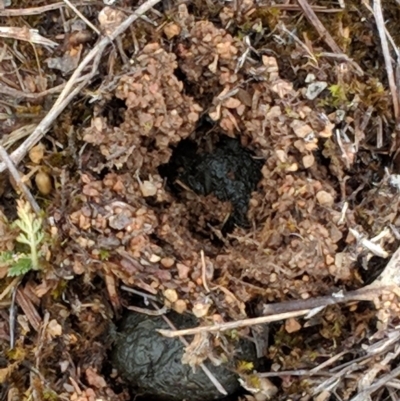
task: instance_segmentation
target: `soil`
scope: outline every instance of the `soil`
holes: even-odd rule
[[[238,401],[333,400],[396,399],[396,388],[387,384],[396,376],[399,308],[397,294],[386,289],[372,298],[334,303],[300,317],[301,301],[317,302],[322,296],[341,300],[350,291],[359,290],[378,280],[396,260],[400,239],[399,115],[396,82],[386,63],[397,56],[390,46],[385,59],[379,22],[384,20],[391,43],[400,46],[397,30],[400,20],[398,0],[382,1],[382,18],[366,4],[351,0],[337,1],[160,1],[101,51],[101,38],[110,37],[144,1],[121,0],[110,6],[99,2],[73,2],[80,14],[66,3],[25,0],[16,3],[0,2],[0,16],[3,35],[0,68],[0,144],[12,159],[0,178],[0,399],[17,400],[125,401],[136,397],[138,389],[152,394],[206,401],[220,396],[198,369],[203,361]],[[235,329],[187,337],[188,346],[159,334],[155,329],[164,325],[162,318],[151,318],[156,306],[173,317],[177,329],[191,325],[210,327],[235,321]],[[279,315],[273,323],[247,327],[246,319],[257,317],[293,301],[292,315]],[[250,340],[256,347],[257,357],[234,358],[240,347],[238,339]],[[154,367],[164,371],[150,376],[149,364],[141,365],[141,346],[154,363],[153,351],[164,350]],[[123,326],[116,342],[113,329],[130,308],[133,329]],[[188,394],[179,393],[176,384],[186,379]],[[61,101],[64,94],[83,83],[65,103]],[[100,52],[88,61],[91,50]],[[108,360],[114,349],[114,365]]]

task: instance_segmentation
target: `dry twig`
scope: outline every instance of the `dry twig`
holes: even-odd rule
[[[35,331],[39,331],[40,328],[42,323],[42,320],[39,314],[29,298],[25,296],[24,291],[20,288],[18,288],[16,294],[16,299],[18,304],[21,308],[25,314],[28,320]]]
[[[374,0],[373,11],[374,16],[379,34],[381,43],[382,50],[385,62],[389,85],[392,97],[394,112],[395,117],[397,122],[399,118],[400,104],[398,92],[398,88],[396,86],[396,80],[395,80],[393,68],[386,33],[384,19],[380,0]]]
[[[318,18],[312,7],[308,4],[307,0],[297,0],[305,15],[308,20],[314,27],[317,31],[320,36],[330,48],[334,53],[342,54],[343,53],[339,46],[338,46],[333,38]]]
[[[86,18],[85,17],[76,7],[70,0],[63,0],[68,6],[70,8],[88,25],[91,29],[99,35],[102,33]]]
[[[308,313],[310,310],[298,310],[300,311],[279,314],[271,316],[265,316],[240,320],[235,321],[226,323],[211,325],[213,326],[201,326],[193,328],[178,330],[165,330],[163,329],[157,330],[159,333],[167,337],[173,337],[189,335],[193,335],[198,333],[207,332],[219,332],[262,324],[287,319],[289,318],[302,316]]]
[[[38,214],[40,213],[40,208],[28,188],[23,181],[22,181],[18,171],[3,146],[0,145],[0,159],[2,159],[4,164],[5,164],[16,184],[23,194],[28,202],[29,202],[33,210]]]
[[[5,17],[12,17],[16,16],[17,17],[31,15],[39,15],[45,12],[56,10],[67,6],[64,2],[57,2],[59,3],[49,4],[44,6],[27,8],[13,9],[4,9],[0,10],[0,16]],[[94,1],[90,0],[84,0],[71,3],[76,6],[82,6],[87,5],[94,4]]]
[[[148,0],[143,4],[137,10],[124,21],[107,37],[103,37],[91,51],[87,55],[82,61],[70,78],[62,92],[47,115],[38,125],[30,137],[26,139],[22,145],[11,154],[11,159],[17,164],[24,158],[29,149],[37,143],[47,132],[56,119],[71,101],[98,72],[98,67],[102,55],[107,46],[121,34],[134,22],[155,5],[162,0]],[[87,76],[78,86],[75,86],[85,68],[93,61],[91,72]],[[7,167],[4,162],[0,164],[0,172],[3,172]]]

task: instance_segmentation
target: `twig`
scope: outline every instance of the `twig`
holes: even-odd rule
[[[10,291],[18,285],[18,281],[21,279],[19,277],[15,277],[11,282],[0,294],[0,301],[1,301],[8,295]]]
[[[377,27],[381,43],[382,50],[385,62],[389,85],[392,97],[395,118],[398,120],[399,116],[400,106],[397,88],[396,85],[393,68],[389,48],[386,33],[384,20],[382,12],[381,1],[379,0],[374,0],[373,7],[373,12]]]
[[[162,329],[156,330],[161,334],[167,337],[173,337],[189,335],[193,335],[198,333],[209,332],[218,332],[257,325],[287,319],[293,317],[298,317],[307,314],[310,310],[301,310],[299,311],[279,314],[271,316],[265,316],[240,320],[226,323],[217,324],[210,326],[202,326],[193,328],[178,330],[175,331]]]
[[[70,0],[63,0],[68,6],[70,8],[94,31],[99,35],[102,33],[80,12]]]
[[[60,2],[56,3],[38,7],[27,8],[15,9],[8,9],[0,10],[0,16],[7,17],[19,16],[36,15],[42,14],[42,13],[59,9],[66,6],[64,2]],[[85,0],[72,3],[77,6],[80,6],[94,4],[95,2],[88,0]]]
[[[292,4],[274,4],[271,8],[277,9],[285,11],[298,11],[302,9],[297,5],[293,4]],[[343,10],[335,8],[328,8],[324,6],[316,6],[311,6],[311,7],[315,12],[322,13],[338,13],[343,12]]]
[[[4,147],[0,145],[0,158],[2,159],[10,173],[16,184],[21,191],[24,195],[26,199],[30,204],[35,213],[38,214],[40,213],[40,208],[26,185],[22,181],[18,171],[14,165],[7,152]]]
[[[42,323],[42,319],[33,305],[30,299],[26,297],[22,289],[20,288],[17,289],[16,298],[17,302],[25,314],[28,320],[34,329],[34,330],[38,332],[40,328]]]
[[[331,365],[338,360],[343,356],[350,352],[351,351],[343,351],[339,353],[338,353],[316,367],[310,370],[309,373],[311,375],[319,374],[321,370]]]
[[[258,373],[257,376],[267,378],[271,377],[288,376],[315,376],[328,377],[332,377],[332,373],[324,371],[317,372],[313,373],[309,370],[304,369],[301,369],[297,370],[281,371],[273,372],[275,371]],[[350,374],[345,376],[348,379],[352,378],[353,379],[357,379],[359,375],[352,375]]]
[[[344,53],[337,54],[337,53],[326,52],[322,52],[318,54],[321,57],[327,57],[342,60],[352,65],[359,76],[364,76],[364,72],[358,64]]]
[[[26,139],[22,145],[15,151],[10,156],[14,163],[19,163],[25,156],[29,149],[37,143],[47,132],[56,119],[67,106],[70,102],[81,90],[97,73],[96,63],[98,65],[103,52],[110,43],[121,34],[134,22],[143,14],[162,0],[148,0],[143,4],[137,10],[124,21],[107,37],[103,37],[91,51],[87,55],[82,61],[70,78],[62,92],[47,115],[38,125],[30,137]],[[92,70],[81,84],[73,89],[82,72],[92,60],[94,61]],[[0,172],[3,172],[7,167],[4,162],[0,164]]]
[[[384,375],[378,380],[373,384],[357,394],[356,396],[351,399],[351,401],[362,401],[367,400],[369,395],[374,392],[380,389],[381,388],[391,380],[400,375],[400,365],[392,370],[388,374]]]
[[[368,286],[362,289],[350,292],[346,294],[340,293],[322,297],[283,302],[264,306],[263,314],[268,316],[240,320],[226,323],[218,324],[211,326],[202,326],[173,332],[168,330],[157,330],[163,335],[169,337],[173,337],[181,335],[190,335],[202,332],[218,332],[245,327],[266,323],[282,320],[292,317],[304,316],[313,309],[346,302],[355,301],[372,301],[386,291],[392,290],[395,286],[386,286],[382,285],[374,287]]]
[[[281,313],[285,313],[294,311],[307,309],[311,310],[316,308],[323,307],[330,305],[335,305],[341,303],[345,303],[353,301],[371,301],[380,295],[385,291],[390,291],[391,287],[380,286],[376,288],[371,288],[368,286],[364,288],[346,293],[341,293],[325,296],[301,300],[288,301],[274,304],[265,304],[263,307],[263,315],[271,315]]]
[[[158,316],[165,315],[169,310],[168,308],[164,306],[163,308],[155,310],[144,308],[139,307],[135,306],[128,306],[127,309],[130,310],[135,311],[135,312],[151,316]]]
[[[16,314],[17,310],[16,305],[16,295],[20,281],[20,278],[17,278],[17,281],[14,288],[13,287],[11,306],[10,304],[9,320],[10,342],[10,350],[13,350],[15,346],[15,334]]]
[[[228,394],[226,390],[205,365],[206,364],[202,363],[199,366],[207,376],[220,393],[226,396]],[[177,331],[175,327],[171,321],[164,315],[162,315],[163,318],[170,328],[176,332]],[[188,348],[189,344],[184,337],[180,336],[179,335],[179,340]],[[152,306],[157,310],[159,310],[158,306],[153,302],[151,302]]]
[[[207,284],[206,265],[205,259],[204,252],[202,249],[200,252],[201,257],[202,269],[202,278],[203,286],[206,292],[206,294],[210,293],[210,290]]]
[[[317,31],[320,36],[330,48],[334,53],[342,54],[343,52],[337,44],[333,38],[323,25],[312,8],[308,3],[307,0],[297,0],[305,15],[308,20],[314,27]]]
[[[155,302],[159,302],[158,298],[156,296],[131,288],[124,285],[121,285],[121,289],[134,294],[138,295],[142,297],[146,300],[151,300]]]

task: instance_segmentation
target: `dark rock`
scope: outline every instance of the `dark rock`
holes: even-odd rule
[[[181,360],[185,348],[178,338],[167,338],[160,335],[155,329],[169,329],[169,327],[161,317],[154,317],[130,312],[122,321],[112,356],[113,365],[118,371],[122,378],[128,383],[139,393],[147,396],[151,396],[161,400],[176,401],[186,400],[195,401],[209,401],[224,398],[209,380],[200,367],[196,367],[195,374],[189,365],[182,365]],[[236,374],[223,365],[217,367],[206,361],[205,364],[230,395],[235,393],[240,387]],[[255,361],[255,352],[252,342],[242,341],[237,347],[234,360]],[[170,313],[168,317],[179,329],[197,326],[197,321],[193,316]],[[188,342],[193,338],[187,337]]]

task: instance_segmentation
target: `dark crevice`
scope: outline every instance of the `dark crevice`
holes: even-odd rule
[[[233,210],[222,229],[223,235],[232,232],[235,226],[249,229],[249,223],[247,217],[248,206],[251,194],[256,188],[261,176],[261,171],[264,161],[255,158],[249,150],[241,146],[240,140],[221,135],[214,144],[210,141],[204,141],[184,140],[180,142],[173,152],[170,162],[159,167],[159,174],[166,179],[168,188],[178,198],[183,190],[182,183],[198,195],[205,196],[212,194],[221,202],[230,202]]]

